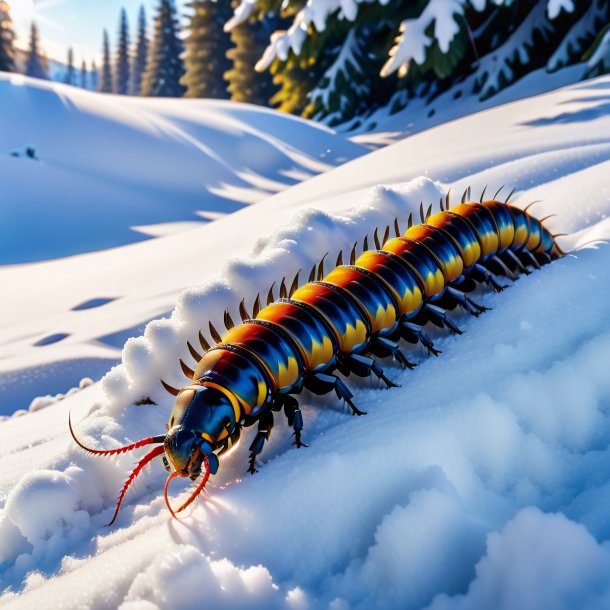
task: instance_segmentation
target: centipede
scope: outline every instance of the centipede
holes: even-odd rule
[[[222,457],[239,443],[243,428],[258,426],[250,445],[247,472],[255,474],[258,458],[271,434],[276,416],[282,412],[291,428],[295,447],[308,447],[303,441],[303,419],[298,398],[304,388],[317,396],[332,393],[356,415],[363,416],[345,379],[351,375],[376,378],[388,388],[395,386],[379,362],[391,358],[403,368],[415,368],[402,346],[419,344],[430,355],[440,355],[425,327],[430,324],[455,335],[463,333],[448,312],[459,307],[467,314],[478,316],[489,309],[473,300],[471,293],[481,286],[500,293],[507,286],[504,282],[532,272],[564,255],[551,231],[527,211],[509,203],[514,189],[504,201],[497,199],[501,189],[490,199],[485,199],[485,189],[477,202],[471,199],[468,188],[457,205],[451,206],[449,192],[440,201],[437,213],[420,205],[420,223],[413,223],[413,212],[408,216],[406,232],[401,232],[397,218],[382,233],[376,228],[370,248],[366,236],[359,256],[355,243],[346,264],[340,251],[334,269],[324,274],[324,259],[313,267],[306,283],[299,285],[298,272],[289,288],[283,278],[277,300],[271,287],[264,306],[259,293],[249,312],[243,299],[239,306],[240,323],[235,324],[228,310],[224,312],[224,337],[209,321],[210,343],[199,330],[200,354],[189,340],[186,345],[197,366],[190,368],[181,358],[180,365],[188,381],[183,388],[175,388],[161,380],[162,386],[176,398],[165,432],[115,449],[96,449],[85,445],[75,435],[70,417],[68,423],[73,440],[88,453],[99,456],[112,456],[156,445],[139,460],[122,487],[110,525],[115,523],[128,488],[147,464],[159,456],[168,474],[164,490],[165,503],[174,518],[200,495],[211,476],[217,474]],[[177,476],[199,482],[186,501],[174,510],[168,496],[169,483]]]

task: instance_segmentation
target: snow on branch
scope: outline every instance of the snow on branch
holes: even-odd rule
[[[308,94],[309,99],[320,111],[313,117],[318,120],[324,119],[328,124],[338,121],[345,120],[350,111],[350,107],[353,103],[353,99],[358,99],[369,92],[368,86],[362,83],[356,78],[351,78],[362,74],[359,58],[359,47],[356,30],[352,29],[348,34],[336,58],[320,80],[320,84]],[[345,95],[341,89],[345,87],[349,87],[354,95],[350,96]]]
[[[319,32],[325,31],[328,18],[336,12],[338,17],[350,21],[354,21],[358,13],[358,3],[365,0],[308,0],[307,4],[296,16],[290,28],[285,31],[277,31],[272,34],[270,42],[262,57],[256,65],[256,70],[261,71],[267,69],[276,58],[285,61],[290,50],[299,55],[311,24]],[[388,0],[380,0],[380,4],[386,4]]]
[[[381,76],[387,76],[398,70],[400,77],[406,73],[411,60],[421,65],[425,62],[427,49],[434,42],[426,33],[429,27],[433,25],[434,37],[438,43],[439,48],[444,54],[448,51],[452,41],[460,29],[457,19],[463,17],[467,0],[431,0],[417,19],[404,20],[400,26],[400,33],[395,45],[389,52],[390,57],[381,70]],[[485,1],[479,0],[476,5],[484,5]]]
[[[547,62],[547,70],[552,71],[557,70],[568,64],[574,57],[582,54],[584,45],[594,37],[599,30],[599,26],[603,24],[608,15],[608,8],[606,4],[607,0],[594,0],[591,6],[571,28],[563,39],[561,43]]]
[[[224,25],[224,31],[228,32],[240,24],[248,20],[255,10],[258,2],[258,0],[242,0],[236,8],[235,8],[233,17]]]
[[[552,31],[552,26],[547,17],[548,13],[544,2],[538,2],[504,44],[494,51],[486,55],[480,60],[477,77],[477,82],[483,85],[481,92],[481,99],[488,97],[513,80],[514,75],[513,66],[519,61],[523,66],[530,60],[530,49],[534,46],[534,33],[538,32],[545,37]]]

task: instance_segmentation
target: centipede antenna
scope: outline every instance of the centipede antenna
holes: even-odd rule
[[[526,214],[529,209],[531,207],[536,204],[541,202],[543,200],[534,200],[526,206],[523,210],[524,214],[525,212]]]
[[[323,279],[324,275],[324,261],[327,255],[328,255],[328,251],[322,258],[318,266],[317,273],[317,281],[321,281]]]
[[[505,199],[504,203],[507,204],[509,204],[508,203],[516,189],[516,185],[510,192],[506,199]]]
[[[413,225],[413,214],[414,213],[410,212],[408,220],[408,229],[410,229]]]
[[[211,322],[210,320],[209,322],[209,326],[210,334],[215,343],[218,344],[222,342],[222,339],[220,335]]]
[[[356,242],[353,246],[353,247],[350,254],[350,265],[354,265],[356,260],[356,254],[357,244]]]
[[[399,219],[395,218],[394,223],[394,227],[395,235],[396,237],[400,237],[401,234],[400,231],[398,220]]]
[[[445,201],[445,210],[449,210],[450,206],[450,197],[451,189],[450,187],[446,194]]]
[[[202,359],[202,357],[195,349],[189,341],[187,341],[187,346],[190,353],[194,360],[198,362]]]
[[[91,448],[83,444],[75,435],[71,422],[71,414],[69,411],[69,430],[73,439],[77,444],[81,448],[87,452],[94,455],[107,456],[122,454],[140,448],[140,447],[152,444],[163,443],[165,439],[165,435],[161,435],[145,438],[131,444],[120,447],[115,449],[101,450]]]
[[[160,381],[165,390],[169,393],[174,396],[177,396],[180,392],[180,390],[166,383],[164,380],[160,379]]]
[[[376,227],[373,235],[374,245],[375,243],[375,247],[378,251],[381,247],[381,245],[379,241],[378,232],[378,228]]]
[[[241,320],[244,322],[250,318],[247,311],[245,307],[245,299],[242,299],[239,306],[239,311]]]
[[[195,371],[186,365],[182,359],[180,359],[179,362],[182,370],[185,375],[188,379],[193,380],[195,373]]]
[[[384,233],[382,241],[381,248],[388,241],[390,232],[390,226],[388,225],[385,230]]]
[[[342,266],[343,264],[343,256],[342,251],[340,251],[337,258],[335,267],[336,266]]]
[[[280,285],[279,292],[279,297],[283,299],[288,297],[287,296],[287,288],[285,282],[285,277],[283,277]]]
[[[466,189],[463,194],[461,200],[462,205],[464,203],[465,203],[468,191],[468,189]]]
[[[227,331],[231,330],[235,325],[231,317],[229,310],[227,308],[224,313],[223,321]]]
[[[493,200],[496,200],[499,194],[502,190],[504,187],[504,185],[502,185],[496,192],[493,197]]]
[[[421,224],[425,222],[424,215],[423,207],[423,203],[424,202],[420,201],[420,206],[419,208]]]
[[[369,250],[368,237],[368,235],[366,235],[363,242],[363,252]]]
[[[309,275],[308,282],[312,282],[315,281],[316,274],[316,270],[317,266],[318,265],[314,264],[311,270]]]
[[[209,351],[211,347],[209,343],[207,341],[202,334],[201,330],[200,329],[198,336],[199,340],[201,346],[204,351],[205,352]]]
[[[482,203],[483,203],[484,196],[487,188],[487,186],[486,184],[480,196],[480,198],[479,202]]]
[[[289,292],[289,297],[291,297],[297,289],[299,284],[299,279],[300,269],[296,274],[291,285]]]
[[[148,463],[164,452],[164,446],[156,447],[142,458],[137,464],[126,481],[120,493],[116,508],[113,516],[111,520],[107,525],[110,526],[114,523],[118,515],[122,502],[129,487],[144,467]]]
[[[539,220],[540,224],[541,224],[550,218],[557,216],[557,214],[555,213],[548,215],[545,217]]]
[[[274,302],[275,298],[274,297],[273,291],[275,284],[275,282],[273,282],[268,292],[266,303],[268,305],[269,305]]]
[[[260,294],[257,294],[257,296],[253,305],[253,318],[257,317],[260,311],[261,307],[260,298]]]
[[[425,223],[430,218],[432,211],[433,206],[434,205],[430,204],[426,212],[425,217]]]
[[[564,233],[559,233],[557,234],[553,234],[550,236],[554,239],[560,237],[566,236],[570,234]]]

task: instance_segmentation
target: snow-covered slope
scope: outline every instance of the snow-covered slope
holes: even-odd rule
[[[97,94],[60,84],[2,73],[0,77],[1,122],[0,131],[0,174],[2,181],[0,219],[0,264],[41,260],[117,246],[192,226],[251,204],[301,180],[362,154],[366,150],[325,128],[308,121],[255,106],[208,100],[146,99]],[[35,160],[25,152],[31,147]]]
[[[367,382],[355,383],[357,402],[369,411],[365,417],[351,418],[333,401],[304,396],[305,435],[310,448],[295,451],[281,417],[262,458],[267,462],[256,476],[243,478],[249,440],[224,460],[208,494],[182,523],[170,519],[160,494],[166,472],[155,462],[131,491],[115,529],[104,529],[132,456],[116,461],[86,457],[71,444],[65,425],[70,409],[81,437],[106,447],[162,432],[172,400],[159,387],[158,376],[179,384],[178,358],[187,354],[185,345],[210,318],[217,324],[225,307],[234,310],[243,296],[249,304],[257,291],[329,254],[329,259],[374,229],[434,201],[450,185],[456,198],[467,183],[477,192],[484,186],[516,185],[519,206],[538,198],[537,215],[559,214],[547,222],[553,229],[571,234],[560,242],[569,249],[589,241],[609,238],[610,78],[604,78],[481,113],[430,130],[346,164],[223,219],[190,232],[96,254],[0,272],[0,285],[19,286],[2,302],[12,323],[1,328],[2,337],[14,332],[7,356],[23,370],[47,347],[59,359],[72,338],[28,349],[24,341],[38,339],[45,324],[47,334],[75,332],[74,344],[96,343],[95,324],[119,316],[140,323],[164,302],[163,290],[192,286],[179,297],[170,318],[149,323],[143,336],[126,343],[122,364],[104,379],[46,408],[0,422],[2,466],[0,482],[4,511],[0,520],[0,556],[3,584],[13,589],[2,598],[9,607],[164,608],[432,608],[606,608],[610,603],[609,443],[610,439],[610,311],[607,307],[610,257],[607,245],[581,250],[517,282],[503,293],[479,296],[493,310],[478,319],[461,319],[464,336],[436,338],[443,353],[438,359],[423,359],[415,372],[387,367],[402,388],[384,391]],[[99,282],[82,278],[86,269],[114,268],[114,273],[99,273]],[[36,301],[49,303],[49,317],[35,321]],[[51,278],[58,271],[66,275],[66,297]],[[132,286],[149,261],[141,296]],[[160,404],[136,407],[132,402],[149,395]],[[35,367],[23,379],[24,386],[37,383]],[[129,295],[104,304],[121,286]],[[70,310],[92,298],[99,307]],[[30,326],[39,334],[24,340]]]

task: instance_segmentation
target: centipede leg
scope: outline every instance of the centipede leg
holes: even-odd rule
[[[448,286],[445,293],[470,314],[477,317],[482,313],[491,309],[481,305],[480,305],[460,291],[450,286]]]
[[[508,265],[511,264],[520,272],[526,275],[530,275],[530,271],[527,268],[521,261],[519,258],[512,250],[508,249],[499,257]]]
[[[437,356],[442,352],[439,350],[435,349],[433,342],[428,336],[420,325],[404,321],[399,326],[400,334],[402,338],[411,343],[415,343],[419,342],[427,349],[428,353]]]
[[[440,328],[446,327],[451,334],[463,334],[463,331],[458,327],[455,324],[449,317],[444,309],[433,304],[427,303],[424,308],[424,312],[428,320]]]
[[[356,375],[364,377],[369,375],[372,373],[385,383],[388,388],[393,387],[399,387],[399,386],[386,377],[380,365],[372,358],[366,356],[355,354],[347,354],[342,360],[343,366]]]
[[[483,282],[492,288],[495,292],[500,292],[509,286],[503,285],[498,282],[496,277],[485,267],[483,265],[476,263],[470,273],[471,277],[476,280]]]
[[[525,265],[532,265],[536,269],[540,269],[541,265],[534,255],[528,250],[523,250],[519,253],[519,257]]]
[[[399,364],[404,368],[412,370],[416,367],[415,363],[409,361],[396,342],[390,340],[386,338],[377,336],[373,339],[369,345],[370,352],[376,356],[383,358],[392,355]]]
[[[305,387],[314,393],[320,395],[326,394],[334,390],[338,398],[343,399],[350,407],[354,415],[362,415],[367,413],[357,408],[352,400],[353,394],[342,380],[335,376],[321,373],[309,376],[304,383]]]
[[[303,429],[303,420],[301,411],[297,400],[292,396],[286,395],[283,400],[284,411],[288,421],[288,425],[292,427],[294,432],[293,433],[294,439],[293,444],[298,448],[303,447],[307,447],[309,446],[301,441],[301,433]]]
[[[258,471],[256,470],[255,465],[256,456],[261,452],[266,440],[268,440],[274,423],[272,411],[264,411],[261,416],[259,421],[257,434],[249,448],[250,454],[247,472],[253,474]]]
[[[514,282],[518,276],[512,271],[498,255],[497,255],[490,258],[487,264],[485,265],[488,270],[496,275],[500,275],[506,277]]]

